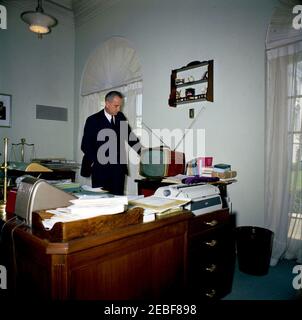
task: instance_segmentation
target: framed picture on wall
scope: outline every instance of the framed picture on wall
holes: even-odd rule
[[[1,94],[0,92],[0,127],[11,127],[12,101],[12,96],[8,94]]]

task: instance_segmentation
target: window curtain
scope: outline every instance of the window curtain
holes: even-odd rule
[[[134,131],[134,133],[137,128],[137,114],[138,98],[142,93],[142,81],[138,81],[124,86],[119,90],[125,95],[125,105],[123,111],[127,118],[131,127]],[[128,164],[129,162],[128,168],[129,172],[126,181],[125,185],[126,189],[126,194],[130,194],[135,195],[137,194],[137,186],[134,180],[139,178],[139,157],[133,149],[127,145],[128,153]]]
[[[93,114],[101,110],[102,109],[101,102],[101,97],[99,93],[94,93],[89,95],[80,97],[79,120],[78,132],[77,143],[77,163],[81,163],[83,155],[83,153],[81,150],[81,143],[83,135],[85,122],[87,118],[88,117]],[[77,181],[82,185],[91,185],[91,178],[86,178],[81,176],[80,173],[80,169],[78,169],[77,172]]]
[[[295,77],[297,81],[295,103],[293,107],[292,117],[291,121],[293,130],[288,133],[293,137],[293,153],[292,170],[290,188],[290,212],[291,212],[289,229],[288,234],[288,241],[285,258],[292,259],[297,259],[298,263],[302,263],[302,52],[299,54]]]
[[[274,232],[274,240],[272,254],[271,265],[275,265],[281,257],[287,256],[290,251],[291,258],[301,256],[301,248],[302,242],[300,237],[299,241],[294,244],[288,239],[290,223],[292,222],[292,211],[294,206],[295,190],[298,188],[299,182],[297,178],[298,172],[298,168],[293,167],[293,137],[295,118],[296,98],[299,90],[298,73],[299,63],[302,57],[302,42],[296,43],[273,49],[267,51],[267,96],[266,111],[265,170],[266,174],[265,179],[265,223],[266,227]]]

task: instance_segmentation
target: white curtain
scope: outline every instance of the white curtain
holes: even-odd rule
[[[291,65],[291,68],[295,75],[294,79],[296,79],[296,97],[293,102],[293,106],[292,119],[290,119],[292,131],[289,132],[292,137],[293,143],[293,152],[292,171],[290,187],[290,210],[291,214],[288,235],[288,241],[285,258],[292,259],[297,259],[298,263],[302,263],[302,51],[297,55],[298,61],[294,69]]]
[[[274,239],[271,264],[275,265],[288,249],[288,233],[291,220],[293,204],[293,188],[294,180],[297,175],[298,171],[293,171],[293,139],[295,111],[298,96],[300,91],[298,77],[299,63],[302,57],[302,42],[296,43],[273,49],[267,51],[267,92],[266,115],[266,137],[265,170],[266,174],[265,181],[265,226],[274,232]],[[301,238],[299,244],[301,251]],[[291,256],[296,256],[297,252]]]
[[[139,97],[142,93],[142,81],[137,82],[133,83],[124,86],[119,90],[125,95],[125,106],[123,110],[127,118],[132,129],[135,130],[137,129],[137,111],[139,100],[138,102]],[[139,170],[138,166],[139,162],[139,157],[135,151],[127,145],[128,150],[128,154],[129,162],[128,168],[129,172],[126,181],[126,194],[133,194],[133,195],[137,194],[137,186],[134,180],[139,178]]]
[[[81,150],[81,143],[83,135],[85,122],[87,118],[88,117],[93,114],[101,110],[102,109],[101,102],[101,97],[99,93],[94,93],[89,95],[81,97],[80,98],[79,116],[79,125],[77,141],[77,163],[81,163],[83,155],[83,153]],[[80,173],[80,169],[78,169],[77,172],[77,180],[80,184],[85,185],[91,185],[91,178],[86,178],[81,176]]]

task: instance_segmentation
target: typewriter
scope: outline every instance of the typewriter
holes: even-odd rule
[[[159,197],[172,198],[187,198],[191,201],[183,208],[190,210],[194,215],[198,215],[211,212],[222,209],[222,202],[219,189],[218,187],[208,184],[194,184],[190,185],[184,184],[179,184],[175,185],[172,185],[160,187],[157,189],[154,195]]]

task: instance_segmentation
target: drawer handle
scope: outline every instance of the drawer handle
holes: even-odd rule
[[[211,273],[215,271],[217,267],[215,264],[211,264],[210,266],[205,268],[205,270],[211,272]]]
[[[206,292],[205,295],[210,298],[213,298],[216,294],[216,290],[213,289],[212,288],[210,292]]]
[[[212,240],[208,242],[205,242],[206,245],[210,247],[212,247],[216,246],[217,242],[217,240]]]
[[[213,227],[217,225],[218,223],[218,221],[217,220],[213,220],[209,222],[204,222],[206,226],[207,225]]]

